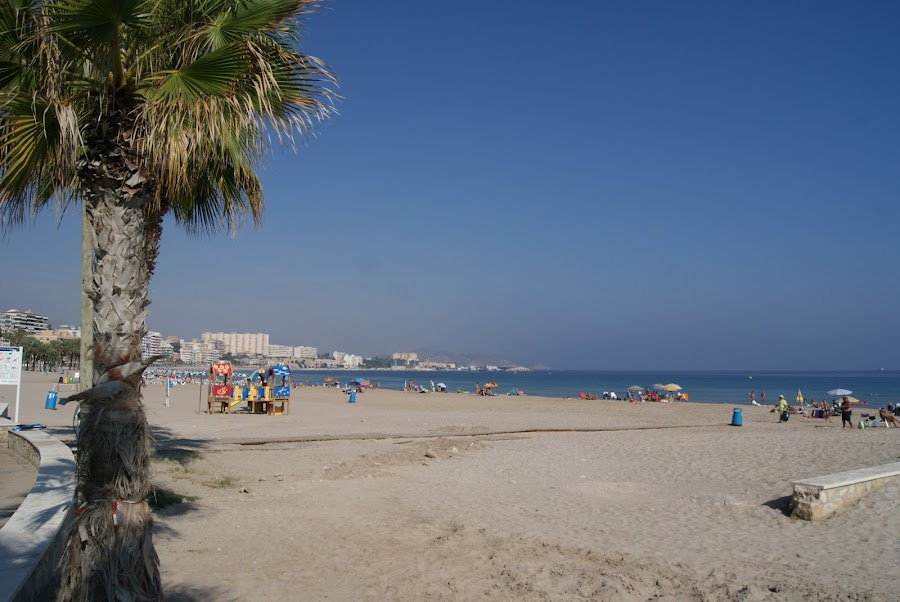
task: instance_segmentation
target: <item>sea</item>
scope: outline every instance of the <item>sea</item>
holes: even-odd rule
[[[498,385],[493,389],[499,396],[518,389],[530,395],[558,398],[576,397],[582,392],[595,394],[599,397],[605,392],[613,392],[623,398],[629,387],[635,386],[651,388],[655,385],[677,384],[688,394],[690,402],[732,404],[749,404],[751,390],[759,402],[761,393],[765,391],[767,404],[774,404],[780,394],[793,404],[799,394],[806,400],[835,399],[828,391],[839,389],[852,390],[852,396],[876,408],[900,402],[900,370],[857,371],[601,371],[552,370],[525,372],[485,371],[420,371],[364,370],[355,371],[301,370],[293,373],[292,382],[321,384],[327,376],[343,384],[356,378],[367,379],[374,385],[393,390],[402,390],[405,380],[430,388],[432,382],[445,385],[449,392],[474,392],[476,383],[494,382]]]

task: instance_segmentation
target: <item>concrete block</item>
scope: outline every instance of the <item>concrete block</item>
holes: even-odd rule
[[[804,520],[822,520],[851,505],[868,493],[900,475],[900,462],[793,482],[793,491],[790,507],[792,517]]]

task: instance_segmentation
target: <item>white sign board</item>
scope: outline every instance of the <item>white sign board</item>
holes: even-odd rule
[[[22,347],[0,347],[0,385],[13,385],[17,387],[16,392],[16,400],[15,407],[14,420],[18,425],[21,384]]]
[[[0,385],[20,385],[21,379],[22,351],[22,347],[0,347]]]

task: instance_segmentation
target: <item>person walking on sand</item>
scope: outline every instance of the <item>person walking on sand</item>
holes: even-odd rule
[[[779,423],[783,422],[787,422],[789,418],[789,412],[788,405],[783,395],[780,395],[777,403],[775,408],[779,415]]]
[[[841,407],[842,429],[849,425],[851,429],[853,428],[852,419],[852,407],[849,399],[846,395],[842,397]]]
[[[831,416],[832,410],[826,398],[822,402],[821,407],[823,411],[825,420],[828,422],[831,422]]]

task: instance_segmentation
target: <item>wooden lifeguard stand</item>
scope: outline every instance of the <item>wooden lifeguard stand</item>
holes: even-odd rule
[[[240,403],[241,399],[235,401],[234,396],[234,387],[230,382],[233,378],[233,372],[231,364],[227,362],[221,362],[211,364],[208,374],[208,413],[212,415],[214,407],[218,406],[218,410],[223,413],[229,413],[231,408]]]

